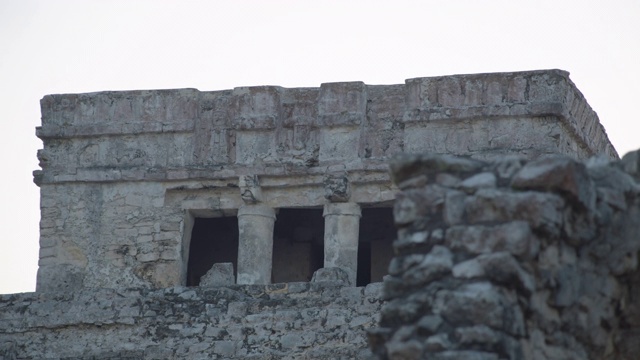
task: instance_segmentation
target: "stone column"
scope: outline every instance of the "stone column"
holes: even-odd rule
[[[244,205],[238,209],[239,241],[237,272],[238,270],[237,284],[269,284],[271,279],[274,223],[276,218],[274,209],[260,204]]]
[[[349,278],[352,286],[356,285],[359,228],[361,213],[360,206],[356,203],[330,203],[325,205],[323,214],[325,221],[324,248],[324,267],[340,267],[346,270],[349,274]]]

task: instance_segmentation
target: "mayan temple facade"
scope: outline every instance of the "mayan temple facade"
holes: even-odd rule
[[[41,169],[34,172],[34,182],[41,188],[40,255],[36,293],[0,295],[0,359],[170,359],[298,359],[381,358],[494,359],[593,358],[594,354],[620,354],[619,349],[633,349],[628,339],[636,325],[615,318],[634,306],[611,310],[600,303],[607,343],[585,348],[588,336],[569,339],[577,321],[562,318],[562,310],[581,302],[581,296],[549,305],[561,308],[557,322],[544,324],[530,304],[558,291],[560,284],[579,277],[580,241],[596,241],[608,225],[607,219],[594,220],[600,202],[612,202],[622,229],[637,209],[638,180],[633,155],[622,165],[597,116],[563,70],[415,78],[398,85],[369,85],[359,82],[321,84],[319,88],[246,87],[206,92],[193,89],[107,92],[45,96],[42,100],[42,126],[36,130],[45,147],[38,152]],[[522,219],[512,213],[533,210],[504,202],[478,201],[472,217],[463,205],[482,187],[507,192],[517,176],[524,177],[516,191],[560,192],[559,198],[548,199],[551,213],[537,207],[531,216],[570,218],[571,225],[540,229],[536,218]],[[517,309],[522,325],[515,330],[502,323],[461,321],[433,304],[455,302],[457,291],[496,292],[500,309]],[[513,236],[525,236],[537,250],[465,249],[445,242],[452,226],[514,226]],[[550,275],[566,278],[542,281],[536,264],[548,243],[559,239],[573,246],[574,272]],[[606,300],[622,304],[636,296],[629,280],[637,267],[637,248],[627,244],[623,253],[632,257],[622,270],[603,271],[595,278],[613,288]],[[517,266],[496,279],[486,275],[486,260],[456,276],[456,264],[495,252]],[[581,160],[620,170],[628,184],[609,191],[589,175]],[[574,353],[548,351],[536,357],[560,329],[564,337],[561,349],[584,347]],[[468,343],[445,339],[470,326],[485,326],[494,333],[474,330]],[[391,159],[401,154],[428,153],[441,160],[396,160],[393,174],[388,170]],[[413,267],[404,259],[411,255],[414,263],[438,258],[434,276],[428,267],[406,277]],[[417,300],[410,295],[435,286],[453,293],[446,301],[431,293]],[[520,169],[562,155],[564,160],[527,173],[518,175]],[[570,180],[538,179],[535,175],[550,168]],[[446,221],[448,201],[459,205],[457,221]],[[628,230],[608,247],[615,253],[634,231]],[[569,184],[579,180],[588,183],[573,195]],[[585,202],[575,215],[565,203]],[[497,340],[487,346],[487,332]],[[405,315],[404,304],[416,310]],[[494,236],[511,237],[510,230]],[[420,325],[425,316],[433,322]]]

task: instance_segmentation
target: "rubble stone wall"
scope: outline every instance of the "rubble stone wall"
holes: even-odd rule
[[[223,287],[179,287],[156,290],[135,289],[119,290],[104,289],[66,293],[0,295],[0,359],[199,359],[340,359],[367,358],[371,356],[367,346],[366,329],[377,325],[381,303],[381,283],[371,284],[366,287],[343,287],[338,283],[324,282],[267,285],[238,285]]]
[[[640,272],[637,267],[640,244],[640,155],[639,151],[627,154],[621,161],[610,161],[601,157],[582,162],[566,157],[552,156],[529,161],[521,157],[509,156],[490,162],[440,155],[405,155],[392,163],[393,176],[400,189],[394,209],[395,222],[400,229],[394,246],[396,253],[384,282],[384,296],[388,303],[383,306],[380,327],[370,332],[371,345],[378,359],[637,359],[640,335]]]

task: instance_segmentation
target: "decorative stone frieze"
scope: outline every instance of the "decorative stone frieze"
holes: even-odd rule
[[[351,196],[348,174],[346,172],[339,174],[328,174],[324,176],[323,182],[325,190],[324,198],[333,203],[342,202],[348,202]]]
[[[263,201],[262,190],[259,181],[258,176],[254,175],[244,175],[239,177],[239,186],[242,199],[246,204],[254,204]]]

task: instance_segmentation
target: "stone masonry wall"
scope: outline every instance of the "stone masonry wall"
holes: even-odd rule
[[[636,243],[627,241],[639,229],[626,227],[637,214],[637,157],[609,164],[617,155],[596,115],[564,71],[550,70],[410,79],[399,85],[372,86],[359,82],[322,84],[319,88],[245,87],[205,93],[194,89],[51,95],[42,98],[42,126],[36,130],[44,144],[33,180],[41,187],[40,258],[36,293],[0,296],[0,359],[151,359],[184,358],[336,359],[376,357],[505,358],[538,353],[555,360],[588,354],[629,354],[636,349],[628,334],[639,334],[637,298]],[[309,282],[271,283],[275,226],[280,210],[292,211],[310,208],[323,226],[324,264]],[[400,230],[394,261],[384,285],[389,302],[379,323],[382,283],[355,288],[360,228],[367,209],[388,209],[400,187],[395,213]],[[201,218],[224,218],[238,225],[237,259],[213,265],[225,273],[212,272],[210,285],[186,287],[192,229]],[[433,156],[410,157],[394,169],[397,186],[391,182],[387,162],[394,154],[424,152],[470,156],[476,160]],[[601,154],[587,166],[566,158],[546,158],[555,153],[582,159]],[[204,235],[210,241],[227,241],[215,238],[215,229]],[[368,328],[374,354],[366,346]]]
[[[627,155],[619,162],[595,157],[583,163],[567,157],[552,156],[529,161],[521,157],[509,156],[488,162],[442,155],[405,155],[392,163],[393,176],[400,189],[394,209],[395,222],[399,227],[398,239],[394,244],[396,255],[389,268],[390,277],[384,280],[384,295],[388,302],[382,309],[381,326],[370,333],[371,346],[378,359],[636,359],[640,350],[640,272],[637,267],[640,241],[640,155],[639,151]]]
[[[270,284],[266,286],[251,285],[220,287],[179,287],[156,290],[135,289],[119,290],[100,289],[73,293],[0,295],[0,359],[199,359],[342,359],[367,358],[371,356],[366,343],[366,329],[377,325],[381,302],[380,298],[381,282],[364,287],[344,287],[339,283],[325,282]]]
[[[270,208],[321,208],[334,201],[355,203],[363,207],[391,203],[396,190],[389,179],[386,159],[401,152],[429,152],[465,155],[486,159],[506,154],[521,154],[529,158],[557,152],[583,159],[596,153],[618,158],[595,114],[563,70],[466,75],[410,79],[399,85],[370,86],[359,82],[322,84],[319,88],[284,88],[275,86],[241,87],[230,90],[203,92],[193,89],[49,95],[42,98],[42,125],[37,131],[45,146],[38,154],[42,170],[34,171],[34,179],[41,189],[40,253],[37,291],[76,290],[86,288],[168,287],[185,284],[191,226],[195,217],[235,216],[246,201],[241,178],[259,181],[260,199],[248,199]],[[336,179],[344,180],[346,193],[328,197],[326,184]]]

